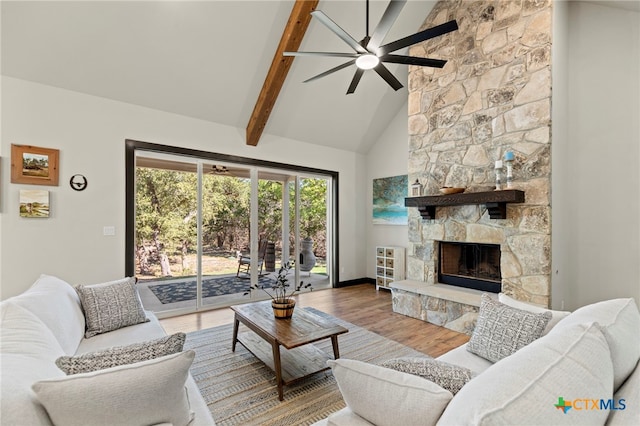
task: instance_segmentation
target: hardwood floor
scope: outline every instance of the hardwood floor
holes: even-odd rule
[[[320,290],[296,296],[298,307],[310,306],[415,349],[436,358],[450,350],[469,341],[469,336],[393,312],[391,304],[391,293],[386,290],[376,291],[373,284],[362,284],[343,288]],[[161,324],[169,334],[181,331],[190,332],[233,322],[233,312],[228,307],[209,311],[162,319]]]

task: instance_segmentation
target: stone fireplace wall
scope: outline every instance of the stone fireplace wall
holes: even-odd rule
[[[437,3],[423,25],[423,30],[456,18],[459,30],[414,46],[410,50],[410,55],[447,59],[444,69],[411,66],[409,72],[409,181],[413,182],[417,179],[424,185],[424,195],[436,195],[442,186],[466,187],[467,191],[492,190],[495,182],[493,166],[509,150],[515,153],[514,188],[525,191],[525,204],[508,204],[506,220],[490,220],[484,206],[476,205],[437,208],[436,220],[422,220],[416,208],[410,208],[407,277],[430,285],[437,281],[437,240],[499,244],[501,248],[502,291],[519,299],[546,306],[550,304],[551,247],[550,234],[551,72],[551,0],[492,1],[445,0]]]

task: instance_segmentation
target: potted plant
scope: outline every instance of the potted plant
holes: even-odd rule
[[[276,276],[276,281],[267,284],[251,286],[251,290],[263,290],[269,295],[272,300],[271,304],[276,318],[291,318],[295,305],[295,301],[291,296],[303,289],[308,289],[313,290],[311,283],[304,284],[302,280],[298,286],[292,287],[289,283],[288,274],[292,266],[289,262],[285,262],[279,269]],[[249,294],[248,291],[245,295]]]

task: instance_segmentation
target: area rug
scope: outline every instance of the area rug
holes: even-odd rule
[[[235,353],[231,352],[232,324],[188,333],[184,349],[195,349],[196,355],[191,372],[208,406],[217,425],[310,425],[341,409],[345,406],[331,371],[321,372],[284,388],[284,400],[279,402],[274,372],[238,343]],[[422,353],[345,321],[330,316],[313,308],[304,308],[326,317],[347,328],[349,332],[338,337],[341,357],[375,363],[380,363],[392,358],[406,356],[427,356]],[[313,344],[332,355],[331,341],[327,339]],[[372,398],[385,398],[380,395],[372,395]],[[241,331],[248,330],[241,324]]]
[[[148,287],[160,301],[163,304],[167,304],[192,300],[196,300],[196,281],[194,280],[169,283],[150,285]],[[202,286],[203,298],[230,294],[243,293],[249,290],[250,280],[245,278],[239,278],[235,276],[227,276],[214,278],[204,279]],[[259,277],[259,285],[267,285],[274,282],[273,278],[267,276]]]

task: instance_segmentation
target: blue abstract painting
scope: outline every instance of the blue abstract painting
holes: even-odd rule
[[[404,205],[404,200],[407,195],[408,187],[408,175],[390,177],[373,179],[373,224],[392,225],[408,225],[408,216],[407,209]]]

